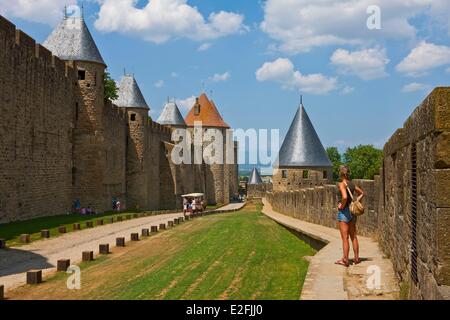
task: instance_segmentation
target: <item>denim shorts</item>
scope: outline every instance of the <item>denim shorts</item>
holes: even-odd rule
[[[338,221],[348,223],[352,221],[353,217],[353,216],[350,211],[349,207],[348,206],[343,209],[344,210],[339,210],[338,213]]]

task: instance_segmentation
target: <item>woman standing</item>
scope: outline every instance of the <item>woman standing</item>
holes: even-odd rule
[[[354,253],[354,263],[356,264],[360,263],[359,252],[359,245],[356,232],[356,227],[357,217],[352,215],[350,211],[350,204],[352,201],[352,195],[356,192],[358,195],[358,200],[361,200],[364,196],[363,190],[355,185],[350,179],[350,171],[347,165],[340,166],[339,174],[341,182],[338,183],[338,195],[339,201],[338,210],[338,222],[343,245],[343,258],[334,263],[348,267],[349,265],[349,236],[351,240]]]

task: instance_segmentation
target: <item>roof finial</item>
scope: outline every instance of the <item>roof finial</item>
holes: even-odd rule
[[[212,100],[213,94],[213,90],[210,90],[210,97]]]
[[[300,106],[303,106],[303,96],[304,95],[300,94]]]
[[[67,19],[68,18],[67,13],[67,5],[65,5],[64,8],[64,19]]]
[[[81,8],[81,18],[84,19],[84,3],[82,3]]]

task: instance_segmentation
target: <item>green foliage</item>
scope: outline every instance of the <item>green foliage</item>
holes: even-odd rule
[[[371,145],[359,145],[352,148],[347,148],[347,149],[343,156],[343,161],[349,166],[351,174],[351,179],[373,179],[375,175],[379,174],[380,168],[382,167],[383,159],[383,150],[378,149]]]
[[[116,100],[118,97],[118,89],[116,83],[111,77],[109,73],[110,72],[105,71],[104,76],[104,92],[105,100]]]
[[[336,147],[328,147],[326,150],[329,158],[333,165],[333,177],[334,181],[338,181],[339,177],[339,168],[341,164],[342,166],[342,159],[341,155]]]

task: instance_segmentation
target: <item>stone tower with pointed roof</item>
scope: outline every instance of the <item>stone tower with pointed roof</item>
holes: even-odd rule
[[[103,208],[106,204],[106,195],[107,191],[103,183],[106,172],[106,166],[104,157],[98,154],[104,152],[104,118],[105,103],[103,82],[106,65],[88,28],[82,16],[75,16],[69,17],[65,16],[63,20],[53,31],[42,45],[74,69],[78,80],[78,96],[75,108],[75,120],[73,154],[73,198],[80,199],[83,204],[95,208]],[[93,155],[88,157],[85,155]]]
[[[274,166],[273,181],[273,187],[274,191],[278,191],[295,190],[301,188],[322,185],[331,182],[333,166],[307,114],[302,103],[298,109],[279,152],[278,158]]]
[[[249,178],[248,184],[253,185],[258,185],[263,183],[261,176],[257,168],[255,166],[252,171]]]
[[[232,141],[232,134],[229,125],[224,121],[217,108],[214,102],[208,98],[206,94],[202,93],[196,100],[194,105],[188,113],[185,119],[186,124],[193,134],[196,132],[195,125],[201,124],[202,128],[202,134],[205,136],[213,130],[221,133],[223,137],[223,150],[219,150],[223,155],[224,162],[220,164],[209,164],[203,163],[205,175],[204,180],[208,203],[216,204],[217,203],[228,203],[231,196],[237,193],[238,189],[237,154],[237,146],[235,143],[232,149],[234,164],[226,164],[226,157],[231,155],[227,151],[226,144],[226,140]],[[203,148],[206,148],[212,141],[203,141]]]
[[[146,151],[149,149],[148,130],[149,107],[134,76],[130,74],[125,74],[122,78],[118,86],[118,98],[112,102],[126,112],[128,125],[127,148],[126,159],[127,206],[133,208],[139,207],[144,208],[149,208],[149,199],[154,198],[149,195],[149,174],[150,160]]]

